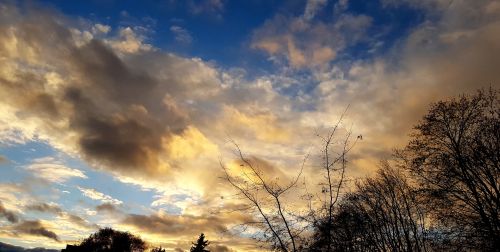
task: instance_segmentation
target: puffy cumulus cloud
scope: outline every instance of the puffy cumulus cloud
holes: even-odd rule
[[[119,33],[125,37],[122,44],[116,41],[92,39],[84,41],[74,35],[73,28],[66,27],[58,15],[37,10],[36,16],[30,10],[22,14],[12,6],[2,5],[2,19],[0,45],[2,69],[0,75],[1,86],[0,95],[5,98],[0,105],[2,123],[9,126],[6,131],[19,132],[26,141],[35,137],[49,141],[55,148],[81,156],[96,166],[129,175],[151,176],[161,174],[166,177],[171,166],[161,155],[168,153],[169,140],[175,135],[190,134],[189,117],[182,107],[189,105],[188,99],[196,99],[197,95],[208,95],[213,87],[218,84],[217,71],[197,59],[184,59],[170,54],[160,53],[153,55],[128,44],[133,36],[133,31],[127,27]],[[59,171],[71,171],[60,167]],[[47,39],[46,33],[53,34]]]
[[[444,8],[440,9],[437,17],[434,9],[429,11],[433,18],[414,28],[401,44],[386,55],[382,55],[372,60],[360,60],[349,65],[343,70],[333,66],[327,70],[317,71],[316,76],[319,83],[315,90],[315,97],[320,97],[317,110],[308,115],[317,120],[331,114],[338,114],[334,110],[337,104],[352,104],[348,117],[353,121],[355,130],[363,133],[363,140],[358,143],[353,163],[362,168],[358,172],[362,174],[375,168],[375,164],[379,158],[390,158],[391,149],[405,143],[411,128],[427,110],[429,103],[464,93],[470,93],[479,88],[499,87],[500,74],[493,67],[499,64],[499,44],[495,42],[499,40],[500,20],[498,14],[493,14],[490,1],[453,1]],[[464,22],[464,17],[469,17],[470,22]]]
[[[125,53],[137,53],[143,51],[148,51],[152,49],[152,47],[150,44],[144,43],[144,36],[139,34],[130,27],[126,27],[119,30],[119,39],[112,39],[107,41],[113,48],[120,52]],[[99,32],[105,33],[107,27],[96,28]]]
[[[72,178],[81,178],[85,179],[88,177],[80,170],[76,169],[67,167],[58,160],[52,157],[45,157],[43,158],[38,158],[33,160],[33,163],[25,167],[29,171],[35,176],[54,183],[61,183],[66,181]]]
[[[123,203],[122,201],[114,198],[110,196],[100,192],[92,188],[85,188],[79,187],[77,188],[81,191],[83,195],[91,199],[100,201],[104,203],[109,203],[117,205],[119,205]]]
[[[354,45],[365,38],[365,32],[371,25],[372,19],[368,16],[343,13],[333,20],[329,22],[325,22],[313,20],[315,13],[324,5],[326,1],[320,1],[312,0],[307,2],[306,8],[303,16],[293,17],[278,15],[271,19],[266,21],[263,26],[254,31],[251,47],[263,51],[270,55],[272,59],[279,62],[284,58],[292,67],[297,68],[320,66],[335,59],[338,54],[343,50]]]

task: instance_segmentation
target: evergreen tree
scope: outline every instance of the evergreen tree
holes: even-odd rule
[[[196,243],[193,243],[193,245],[190,250],[192,252],[209,252],[209,250],[206,250],[205,247],[206,247],[211,243],[207,240],[205,240],[205,237],[203,233],[202,232],[198,239]]]

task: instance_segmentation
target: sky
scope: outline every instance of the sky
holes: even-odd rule
[[[303,158],[309,154],[302,177],[312,190],[319,189],[322,135],[334,125],[347,108],[337,139],[341,141],[347,132],[363,136],[350,154],[347,175],[353,179],[371,176],[382,159],[390,159],[393,150],[405,146],[412,129],[433,102],[484,88],[500,88],[500,1],[432,0],[333,0],[281,1],[269,0],[241,1],[217,0],[113,1],[61,1],[0,1],[0,241],[26,247],[62,248],[87,236],[101,227],[110,227],[138,234],[148,242],[175,251],[187,250],[202,231],[212,243],[212,251],[258,251],[267,249],[251,239],[253,229],[241,230],[238,225],[253,219],[242,211],[236,211],[244,202],[223,178],[221,163],[234,170],[238,168],[233,141],[264,170],[269,179],[290,179],[299,171]],[[288,197],[300,197],[298,191]]]

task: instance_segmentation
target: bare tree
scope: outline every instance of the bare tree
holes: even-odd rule
[[[421,204],[417,190],[411,186],[401,171],[391,167],[387,162],[384,162],[376,177],[367,179],[363,182],[357,184],[357,191],[353,199],[353,203],[368,216],[369,226],[366,236],[373,238],[379,251],[427,251],[426,240],[425,211]]]
[[[353,148],[356,143],[363,136],[358,136],[353,143],[350,143],[352,131],[348,130],[340,142],[335,138],[338,133],[339,127],[348,108],[346,109],[339,119],[339,120],[330,131],[326,137],[321,137],[323,143],[322,158],[322,169],[324,173],[324,182],[319,184],[322,186],[322,193],[328,195],[325,197],[319,197],[317,194],[314,201],[321,202],[320,207],[318,210],[310,209],[310,218],[308,222],[313,224],[312,227],[317,228],[320,224],[325,232],[323,235],[326,239],[326,249],[331,252],[332,248],[332,237],[331,232],[333,229],[335,209],[334,209],[340,198],[341,190],[344,185],[346,176],[345,176],[347,161],[347,153]]]
[[[426,191],[430,205],[429,209],[434,210],[435,221],[439,222],[447,230],[463,241],[461,247],[467,244],[471,247],[494,250],[500,248],[500,102],[496,92],[490,89],[489,91],[480,91],[474,96],[462,96],[458,98],[433,104],[429,112],[415,129],[411,142],[399,155],[406,159],[409,169],[419,180],[422,189]]]
[[[347,132],[344,138],[340,142],[335,138],[338,133],[345,112],[325,137],[321,137],[323,143],[322,158],[323,162],[322,167],[324,174],[325,181],[320,183],[322,187],[321,193],[306,193],[307,202],[304,208],[309,210],[304,213],[300,213],[287,208],[286,195],[297,187],[298,182],[302,175],[306,161],[309,155],[305,156],[300,167],[298,174],[287,183],[281,183],[266,178],[266,174],[259,168],[257,160],[245,156],[238,145],[233,141],[240,164],[240,168],[237,174],[232,173],[222,161],[221,166],[225,173],[225,178],[251,206],[249,210],[254,216],[258,216],[257,220],[247,223],[262,230],[258,237],[272,244],[273,248],[279,251],[298,251],[303,249],[308,238],[305,234],[321,220],[328,219],[328,225],[332,225],[334,208],[340,197],[342,187],[345,180],[345,172],[347,161],[347,153],[351,150],[358,138],[354,143],[350,143],[351,130]]]
[[[247,209],[255,212],[261,217],[261,221],[252,222],[252,224],[262,229],[262,236],[268,241],[272,242],[274,248],[281,251],[297,251],[296,237],[297,233],[292,223],[291,217],[287,215],[284,208],[283,197],[288,191],[295,187],[302,173],[305,161],[303,163],[299,173],[291,182],[286,185],[281,185],[280,183],[266,179],[263,173],[254,163],[250,158],[245,157],[240,148],[234,141],[233,143],[236,148],[242,168],[242,174],[238,175],[232,175],[226,166],[221,161],[221,166],[225,173],[225,178],[244,198],[250,202],[251,208]]]

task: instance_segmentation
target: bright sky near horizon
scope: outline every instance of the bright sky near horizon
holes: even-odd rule
[[[270,177],[286,178],[295,175],[305,154],[312,153],[303,175],[313,187],[317,185],[320,139],[316,135],[336,123],[344,110],[350,106],[342,127],[364,136],[350,155],[348,175],[354,178],[369,176],[377,167],[379,160],[390,158],[392,149],[404,145],[412,128],[433,102],[482,88],[500,87],[500,0],[317,0],[297,1],[258,0],[250,1],[213,0],[117,1],[45,1],[0,1],[0,241],[26,247],[63,248],[66,244],[82,239],[100,227],[108,226],[138,234],[147,241],[173,251],[186,250],[202,231],[212,243],[212,251],[258,251],[263,248],[248,238],[253,230],[239,232],[234,227],[249,219],[242,211],[230,211],[242,203],[221,176],[220,159],[238,168],[229,138],[237,142],[244,152],[255,157]]]

